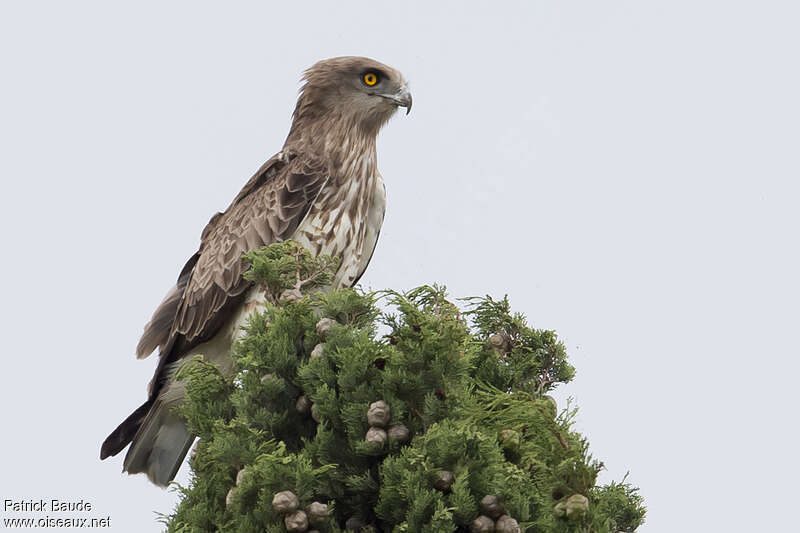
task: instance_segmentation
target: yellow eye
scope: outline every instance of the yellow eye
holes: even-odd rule
[[[363,76],[363,80],[365,84],[369,86],[373,86],[377,83],[378,79],[376,74],[371,72],[367,73]]]

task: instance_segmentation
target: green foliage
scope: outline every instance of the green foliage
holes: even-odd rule
[[[624,480],[620,483],[613,482],[606,486],[592,488],[590,499],[597,508],[593,525],[599,530],[606,529],[610,531],[627,532],[632,532],[644,522],[643,499],[638,493],[638,489],[626,484]]]
[[[324,255],[315,257],[306,249],[294,241],[283,241],[248,253],[243,256],[250,264],[250,269],[242,275],[246,280],[258,282],[265,290],[268,296],[274,301],[280,296],[283,291],[292,288],[310,290],[327,286],[332,282],[339,263],[339,259]]]
[[[391,291],[365,294],[353,289],[315,292],[330,282],[337,263],[328,257],[315,258],[293,242],[283,242],[246,255],[252,266],[244,276],[262,286],[268,295],[265,311],[252,316],[245,336],[234,346],[235,368],[230,377],[199,359],[184,366],[178,374],[186,383],[186,400],[179,411],[200,438],[190,460],[194,475],[188,488],[179,487],[183,499],[167,521],[168,532],[251,531],[285,532],[284,514],[272,505],[274,494],[289,490],[297,497],[301,511],[313,502],[328,504],[328,517],[308,528],[335,533],[360,523],[360,532],[464,532],[483,511],[480,501],[493,494],[525,532],[598,532],[633,531],[644,520],[643,502],[636,489],[624,482],[598,487],[595,480],[603,465],[590,456],[586,440],[571,428],[575,410],[569,406],[559,412],[545,392],[572,379],[575,372],[554,332],[530,328],[521,314],[512,313],[507,299],[473,298],[461,309],[448,300],[443,287],[423,286],[406,293]],[[389,421],[382,420],[376,406],[380,400],[390,407]],[[285,290],[302,290],[303,298],[281,299]],[[574,503],[585,495],[589,509]]]

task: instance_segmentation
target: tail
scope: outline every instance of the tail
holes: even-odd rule
[[[101,459],[118,454],[130,441],[131,445],[124,460],[123,470],[131,474],[144,472],[154,484],[165,487],[175,476],[194,439],[188,431],[182,418],[171,411],[175,404],[163,403],[160,399],[150,400],[137,409],[110,434],[101,447]]]

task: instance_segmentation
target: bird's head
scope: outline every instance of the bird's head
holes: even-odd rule
[[[397,70],[370,58],[349,56],[321,60],[306,70],[303,76],[304,81],[294,114],[295,126],[303,125],[312,127],[317,123],[325,123],[328,128],[334,123],[342,127],[355,128],[365,135],[375,135],[399,107],[405,107],[408,114],[412,105],[412,98],[404,78]]]

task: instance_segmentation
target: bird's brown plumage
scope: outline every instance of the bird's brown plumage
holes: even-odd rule
[[[142,339],[150,336],[151,324],[153,328],[152,336],[167,337],[165,347],[172,348],[162,353],[158,369],[150,386],[151,394],[157,391],[164,366],[178,359],[181,353],[213,336],[230,314],[251,284],[241,277],[243,265],[242,254],[268,244],[290,238],[305,215],[330,174],[323,162],[308,155],[299,155],[291,151],[282,151],[262,166],[225,212],[215,214],[202,233],[200,249],[168,330],[156,330],[161,324],[154,320],[146,327]],[[137,352],[137,357],[146,357],[149,353]],[[180,283],[175,287],[180,291]]]
[[[226,210],[213,216],[202,233],[199,250],[187,262],[178,279],[147,325],[137,348],[137,357],[142,358],[159,348],[160,360],[149,389],[148,401],[133,413],[106,439],[101,450],[101,458],[116,454],[131,441],[143,440],[141,433],[156,411],[171,377],[170,368],[199,345],[214,338],[241,308],[251,286],[242,276],[242,255],[246,252],[277,241],[295,238],[317,253],[336,253],[344,256],[338,284],[353,284],[361,274],[372,253],[383,212],[376,214],[376,194],[382,195],[382,182],[376,168],[375,136],[399,105],[411,108],[411,99],[402,76],[395,70],[371,59],[355,57],[343,57],[321,61],[305,72],[303,86],[293,117],[292,127],[282,150],[265,163],[248,182]],[[362,78],[367,71],[377,73],[381,82],[374,87],[365,85]],[[146,470],[136,461],[129,461],[134,445],[126,458],[126,469],[130,472]],[[152,479],[160,484],[167,475],[171,480],[174,470],[157,479]]]

